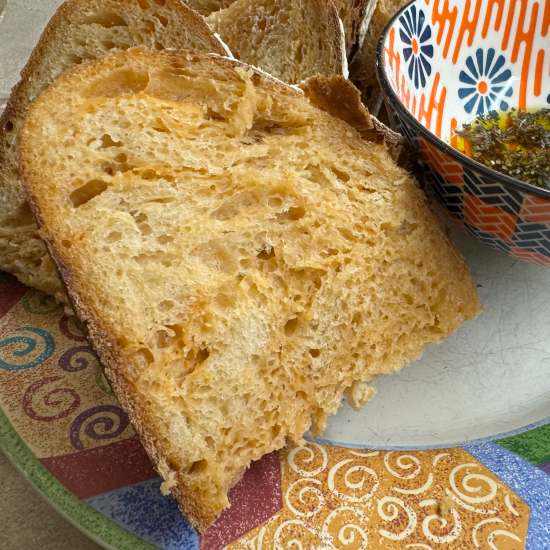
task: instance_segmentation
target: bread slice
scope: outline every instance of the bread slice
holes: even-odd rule
[[[348,56],[353,55],[353,49],[355,45],[362,46],[370,21],[376,7],[377,0],[332,0],[337,10],[344,27],[346,43],[346,49]]]
[[[58,10],[46,28],[39,42],[22,72],[20,81],[14,88],[6,108],[0,119],[0,268],[14,274],[25,284],[39,288],[63,300],[60,284],[45,248],[36,231],[36,226],[20,185],[16,152],[16,137],[28,109],[34,100],[53,80],[70,67],[105,54],[138,45],[154,48],[192,49],[222,54],[226,51],[202,17],[178,0],[68,0]]]
[[[238,0],[226,9],[213,13],[207,18],[208,22],[230,49],[237,59],[257,67],[289,84],[298,84],[310,76],[318,74],[325,75],[337,74],[347,76],[347,62],[342,24],[338,17],[338,13],[331,0]]]
[[[357,87],[361,91],[362,101],[372,115],[377,115],[383,102],[383,95],[377,79],[375,67],[375,56],[376,48],[381,32],[390,19],[392,15],[412,0],[378,0],[378,2],[371,19],[361,47],[350,62],[349,70],[350,72],[350,79]]]
[[[371,17],[376,5],[376,0],[334,0],[333,3],[343,24],[345,35],[345,42],[346,52],[350,53],[359,36],[363,36],[367,29]],[[235,0],[185,0],[188,5],[203,15],[208,16],[215,12],[225,9],[237,1]],[[259,24],[255,29],[255,32],[261,32],[261,28]]]
[[[46,244],[66,284],[67,291],[123,407],[128,411],[146,449],[188,518],[199,531],[204,531],[228,504],[227,494],[251,461],[285,445],[287,438],[298,443],[313,423],[313,436],[322,432],[328,416],[336,412],[346,391],[351,405],[359,409],[374,392],[364,382],[395,371],[420,355],[427,344],[439,342],[480,311],[477,292],[459,253],[441,231],[422,191],[407,173],[394,164],[383,145],[364,141],[355,129],[312,105],[302,92],[237,61],[209,54],[131,49],[76,68],[59,78],[35,103],[19,136],[22,182]]]

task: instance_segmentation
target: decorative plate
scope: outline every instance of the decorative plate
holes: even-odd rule
[[[384,549],[547,550],[550,536],[550,270],[515,260],[483,246],[467,235],[458,233],[453,236],[467,260],[487,311],[437,347],[429,347],[421,359],[394,376],[379,380],[377,397],[361,412],[353,412],[346,404],[331,418],[323,439],[308,442],[305,448],[288,447],[253,464],[230,494],[231,507],[200,539],[169,497],[161,496],[159,480],[76,323],[48,296],[24,286],[7,274],[0,275],[0,446],[42,494],[70,520],[108,549],[216,550],[228,547],[234,550]],[[26,17],[31,0],[9,1],[0,20],[0,96],[7,95],[26,56],[57,3],[40,3],[41,17]],[[5,53],[17,42],[23,20],[28,48],[6,63]]]

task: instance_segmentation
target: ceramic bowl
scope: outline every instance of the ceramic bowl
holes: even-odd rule
[[[532,110],[550,106],[550,3],[533,0],[418,0],[402,8],[389,22],[381,35],[377,50],[376,69],[383,92],[391,125],[421,152],[425,188],[434,205],[447,214],[453,222],[483,243],[515,258],[550,267],[550,190],[536,187],[496,172],[472,160],[452,147],[456,142],[455,129],[474,119],[478,114],[515,108]]]

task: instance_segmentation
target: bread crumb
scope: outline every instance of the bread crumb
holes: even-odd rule
[[[441,516],[447,515],[450,511],[450,510],[454,509],[454,503],[451,497],[452,496],[447,495],[440,500],[439,503],[438,511]]]
[[[161,484],[160,489],[161,493],[165,496],[169,495],[171,491],[171,488],[177,485],[176,479],[175,478],[176,472],[171,470],[167,477]]]
[[[356,381],[347,389],[347,400],[350,406],[356,411],[361,410],[367,402],[369,402],[376,393],[376,389],[367,385],[365,382],[360,381]]]

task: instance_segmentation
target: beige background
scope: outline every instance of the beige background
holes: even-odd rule
[[[0,550],[101,550],[100,546],[96,544],[70,524],[53,509],[15,468],[0,450],[0,516],[2,520],[2,528],[0,532]],[[7,0],[0,0],[0,13],[4,6]]]
[[[0,550],[101,550],[100,546],[95,543],[70,524],[51,507],[9,461],[5,455],[0,450],[0,516],[2,520],[2,527],[0,531]]]

